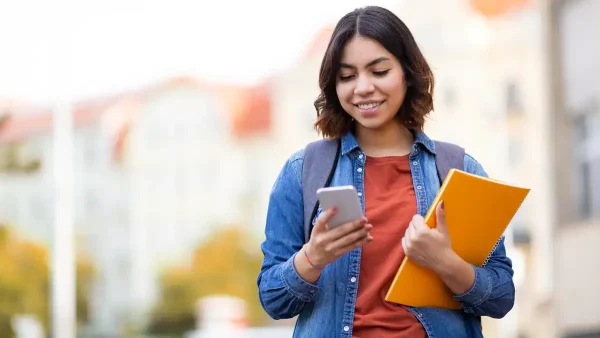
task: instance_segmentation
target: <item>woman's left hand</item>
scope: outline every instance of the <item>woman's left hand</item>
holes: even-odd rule
[[[450,237],[449,236],[442,202],[438,204],[436,211],[437,224],[435,228],[430,228],[425,222],[423,217],[419,215],[415,215],[410,223],[402,240],[402,245],[406,256],[419,265],[436,271],[446,264],[448,258],[452,257],[454,253],[451,247]]]

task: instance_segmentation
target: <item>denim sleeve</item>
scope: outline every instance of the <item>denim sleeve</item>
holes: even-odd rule
[[[455,295],[455,298],[461,305],[464,312],[480,316],[487,316],[495,318],[502,318],[512,309],[515,299],[515,288],[513,280],[513,272],[511,260],[507,257],[504,242],[504,236],[502,236],[497,243],[492,252],[482,267],[473,266],[475,273],[475,281],[471,289],[460,295]],[[464,165],[465,171],[474,174],[487,177],[487,174],[479,163],[470,155],[466,155]]]
[[[293,261],[295,255],[301,248],[304,243],[303,216],[303,200],[301,184],[301,176],[302,160],[300,152],[290,157],[283,167],[275,182],[270,195],[266,221],[265,233],[266,237],[261,246],[264,257],[263,263],[257,280],[260,302],[267,313],[274,319],[283,319],[292,318],[300,313],[306,304],[312,300],[318,291],[318,287],[303,280],[296,271]]]

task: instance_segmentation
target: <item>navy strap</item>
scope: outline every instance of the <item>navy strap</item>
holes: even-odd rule
[[[464,170],[464,165],[465,149],[457,145],[450,143],[438,141],[434,141],[435,145],[436,159],[435,157],[439,181],[442,183],[446,177],[450,169],[455,169]]]
[[[312,220],[316,215],[318,208],[318,201],[316,193],[317,189],[329,186],[333,178],[338,161],[341,149],[341,143],[339,139],[322,139],[308,144],[304,151],[302,174],[302,186],[304,210],[304,232],[305,244],[309,240],[312,229]]]

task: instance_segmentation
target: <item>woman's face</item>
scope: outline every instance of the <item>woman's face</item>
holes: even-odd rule
[[[371,129],[379,129],[384,128],[394,122],[394,118],[403,103],[407,88],[404,78],[403,70],[397,58],[376,41],[367,37],[355,36],[346,45],[342,52],[340,69],[336,81],[336,91],[342,107],[361,127]]]

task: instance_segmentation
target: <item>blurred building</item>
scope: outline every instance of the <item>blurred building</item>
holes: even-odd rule
[[[270,129],[270,103],[267,92],[259,88],[247,89],[205,84],[189,78],[178,78],[162,83],[135,96],[135,105],[130,112],[115,111],[116,116],[134,116],[126,127],[122,162],[129,176],[128,195],[132,239],[131,244],[134,273],[133,304],[141,304],[141,308],[149,308],[157,295],[157,272],[164,266],[186,260],[194,248],[208,235],[220,227],[234,225],[254,229],[258,227],[251,198],[265,181],[260,165],[264,152],[259,145]]]
[[[111,97],[81,102],[73,107],[74,133],[74,179],[76,246],[91,257],[97,273],[91,297],[91,314],[93,323],[99,328],[115,328],[117,319],[127,314],[130,275],[127,212],[127,200],[121,192],[127,180],[122,170],[113,162],[114,140],[101,123],[102,112],[116,99]],[[4,163],[0,178],[0,219],[17,229],[24,235],[40,242],[52,251],[55,204],[54,185],[54,170],[53,119],[51,110],[29,108],[24,110],[9,110],[0,130],[0,151]]]
[[[282,165],[284,160],[294,152],[305,146],[306,144],[319,138],[313,126],[316,119],[316,111],[314,103],[320,92],[318,80],[320,66],[323,55],[334,28],[326,27],[318,32],[306,49],[300,60],[285,71],[273,77],[271,81],[272,87],[274,119],[273,136],[278,142],[278,170]]]
[[[293,337],[294,326],[249,327],[247,324],[247,311],[245,301],[238,298],[225,295],[213,295],[199,300],[197,303],[197,312],[196,329],[185,334],[185,338],[204,338],[225,337],[248,338],[272,338]]]
[[[137,91],[76,103],[74,107],[75,224],[79,247],[90,254],[97,271],[92,293],[91,322],[86,330],[88,334],[116,336],[129,324],[143,324],[157,297],[160,272],[170,264],[182,264],[208,235],[220,227],[233,225],[243,227],[256,237],[263,230],[268,192],[273,182],[273,172],[265,163],[276,151],[271,138],[271,87],[265,84],[249,88],[205,83],[186,77],[170,79]],[[40,241],[51,250],[54,221],[53,119],[51,110],[16,109],[13,105],[4,105],[0,129],[0,219],[16,227],[27,236]]]
[[[553,234],[554,253],[553,296],[550,301],[554,312],[554,324],[558,337],[572,338],[587,337],[600,337],[600,293],[598,280],[600,276],[600,253],[597,242],[600,236],[600,2],[596,0],[553,0],[546,3],[546,14],[548,69],[550,77],[548,103],[552,125],[552,137],[548,140],[552,148],[550,167],[553,175],[553,195],[552,206],[554,211]]]

